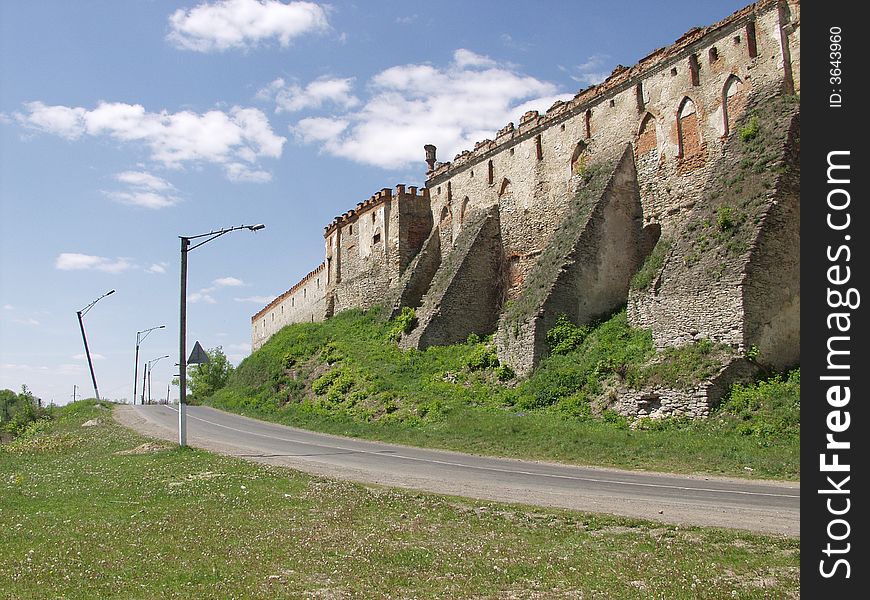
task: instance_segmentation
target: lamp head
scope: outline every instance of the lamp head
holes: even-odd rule
[[[261,230],[265,228],[264,224],[260,223],[260,224],[251,225],[247,227],[250,231],[256,231]]]

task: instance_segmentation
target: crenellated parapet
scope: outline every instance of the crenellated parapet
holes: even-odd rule
[[[543,115],[536,111],[528,111],[521,117],[518,126],[511,122],[497,132],[495,140],[486,140],[476,143],[473,150],[465,150],[455,156],[453,162],[436,162],[433,169],[427,173],[427,186],[431,188],[449,178],[455,173],[490,157],[545,130],[559,125],[568,119],[592,110],[622,92],[642,84],[643,80],[685,61],[712,37],[721,37],[743,29],[750,57],[757,52],[755,44],[755,21],[759,14],[774,10],[787,3],[780,0],[761,0],[708,27],[697,27],[688,31],[670,46],[657,49],[641,59],[632,67],[618,65],[602,83],[581,90],[569,101],[557,101]]]
[[[255,322],[284,301],[295,294],[314,278],[323,272],[326,263],[322,262],[313,270],[308,273],[289,289],[277,297],[252,317],[250,321]]]
[[[359,219],[362,215],[395,199],[402,202],[429,201],[429,192],[427,188],[418,188],[418,186],[407,186],[403,184],[396,184],[395,189],[383,188],[364,201],[357,203],[355,207],[336,217],[324,228],[324,237],[329,237],[336,229],[352,223]]]

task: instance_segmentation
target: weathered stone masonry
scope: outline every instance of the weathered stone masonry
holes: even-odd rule
[[[632,293],[628,313],[634,326],[652,328],[657,346],[676,345],[704,337],[730,345],[742,352],[755,345],[760,359],[777,366],[793,362],[799,333],[799,172],[768,182],[771,191],[759,201],[733,194],[721,202],[754,203],[758,227],[747,249],[731,255],[715,278],[693,284],[703,265],[680,269],[694,251],[686,226],[704,218],[699,202],[714,202],[713,184],[743,159],[735,134],[748,115],[772,98],[800,91],[800,4],[794,0],[762,0],[711,26],[691,30],[669,47],[654,51],[631,68],[617,67],[604,83],[581,91],[569,102],[557,102],[544,115],[532,111],[448,163],[437,163],[435,146],[426,146],[427,187],[385,189],[336,219],[325,230],[325,263],[314,272],[321,287],[313,287],[311,274],[252,318],[253,345],[255,349],[287,322],[324,319],[343,309],[380,304],[417,307],[421,325],[402,343],[419,346],[461,340],[470,332],[495,332],[501,360],[526,373],[546,354],[541,335],[559,313],[582,322],[627,301],[628,280],[660,237],[676,240],[654,290]],[[776,144],[783,170],[796,160],[795,135]],[[588,222],[578,218],[578,198],[585,198]],[[779,256],[785,267],[774,273],[767,267]],[[548,293],[530,291],[530,281]],[[778,306],[764,302],[769,291]],[[604,185],[598,193],[585,188]],[[473,300],[474,310],[462,310]]]

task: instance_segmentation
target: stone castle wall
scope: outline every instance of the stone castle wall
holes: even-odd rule
[[[635,146],[640,190],[646,222],[661,222],[664,231],[678,227],[702,188],[710,160],[720,154],[730,127],[741,117],[749,94],[799,91],[799,80],[790,80],[795,70],[788,57],[799,56],[799,25],[790,21],[793,12],[800,13],[791,4],[763,1],[739,11],[716,25],[688,32],[671,47],[655,51],[632,68],[618,67],[604,83],[580,92],[568,103],[556,103],[543,116],[534,111],[527,113],[516,127],[512,123],[499,131],[495,139],[477,143],[474,150],[461,153],[451,163],[437,164],[426,182],[431,194],[433,220],[445,230],[444,219],[449,219],[452,230],[444,235],[455,238],[469,209],[499,204],[506,255],[514,258],[516,289],[534,258],[566,212],[573,181],[595,153],[629,143]]]
[[[252,350],[256,350],[267,340],[285,326],[292,323],[321,321],[325,318],[326,308],[326,280],[325,263],[321,263],[318,267],[309,273],[296,284],[278,297],[252,317]]]
[[[432,226],[428,190],[397,185],[395,189],[385,188],[352,210],[336,218],[325,230],[325,250],[328,277],[330,314],[350,308],[366,308],[387,301],[390,289],[397,285],[402,274],[426,241]]]
[[[684,230],[699,214],[698,202],[706,202],[711,184],[733,160],[734,139],[749,110],[765,99],[800,91],[800,8],[797,0],[760,0],[712,26],[690,30],[671,46],[654,51],[631,68],[617,67],[604,83],[581,91],[569,102],[557,102],[544,114],[532,111],[448,163],[436,163],[435,148],[427,145],[427,188],[386,188],[337,218],[325,228],[325,263],[316,270],[321,287],[305,293],[301,282],[252,318],[253,347],[258,347],[287,322],[323,319],[340,310],[401,302],[417,307],[421,323],[430,324],[415,337],[437,340],[443,316],[463,309],[442,304],[449,295],[435,283],[455,281],[460,274],[450,272],[462,240],[472,240],[463,257],[499,256],[488,275],[493,294],[474,296],[485,303],[486,329],[493,329],[492,315],[501,313],[501,325],[521,333],[533,323],[524,318],[506,326],[504,307],[523,302],[532,280],[539,278],[561,227],[576,211],[572,204],[593,170],[602,168],[609,155],[628,146],[629,165],[622,161],[619,173],[632,175],[623,187],[639,195],[639,209],[617,227],[626,240],[601,240],[590,233],[578,234],[596,240],[584,253],[567,255],[561,267],[576,275],[560,277],[533,322],[551,323],[557,312],[588,318],[582,306],[604,289],[601,279],[588,278],[606,264],[621,265],[618,244],[625,243],[627,269],[633,270],[660,237],[683,239],[680,253],[672,251],[664,273],[675,273],[660,297],[646,292],[629,301],[632,324],[653,329],[657,344],[680,344],[706,335],[704,329],[683,323],[686,312],[696,305],[705,315],[714,310],[714,338],[744,351],[751,342],[781,363],[791,358],[781,347],[799,337],[799,277],[794,285],[794,267],[776,274],[768,268],[780,253],[794,252],[799,229],[798,182],[781,180],[765,198],[773,206],[762,215],[750,250],[731,259],[728,269],[694,287],[688,270],[676,268],[693,250]],[[451,338],[464,339],[463,331],[478,331],[483,324],[462,318],[451,320]],[[765,289],[785,285],[783,309],[764,308]],[[513,342],[504,354],[525,372],[540,358],[540,347],[526,366]],[[478,286],[482,285],[478,267],[492,260],[462,261]],[[489,214],[487,235],[469,235],[480,214]],[[604,260],[598,267],[575,264],[580,254]],[[626,280],[631,274],[620,271],[620,295],[628,296]],[[679,301],[665,305],[661,299],[669,294]],[[529,340],[542,336],[529,329]]]

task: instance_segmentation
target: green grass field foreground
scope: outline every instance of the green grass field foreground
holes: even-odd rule
[[[654,598],[783,598],[799,596],[799,541],[726,530],[671,526],[640,521],[453,498],[331,481],[286,470],[151,441],[113,423],[109,409],[87,400],[51,411],[54,419],[33,424],[12,443],[0,445],[0,593],[3,598],[435,598],[536,597]]]
[[[607,397],[617,385],[638,386],[654,384],[688,387],[710,374],[726,349],[706,341],[656,354],[649,332],[630,328],[623,310],[592,327],[579,327],[561,319],[547,337],[552,351],[530,378],[519,381],[507,367],[499,364],[491,342],[472,335],[466,343],[420,351],[399,349],[394,340],[413,323],[410,311],[390,322],[379,309],[366,312],[346,311],[323,323],[296,324],[286,327],[239,365],[226,386],[205,401],[212,406],[246,415],[325,432],[406,444],[494,455],[636,469],[799,480],[800,370],[772,376],[752,386],[738,386],[709,419],[627,419],[606,408]]]

